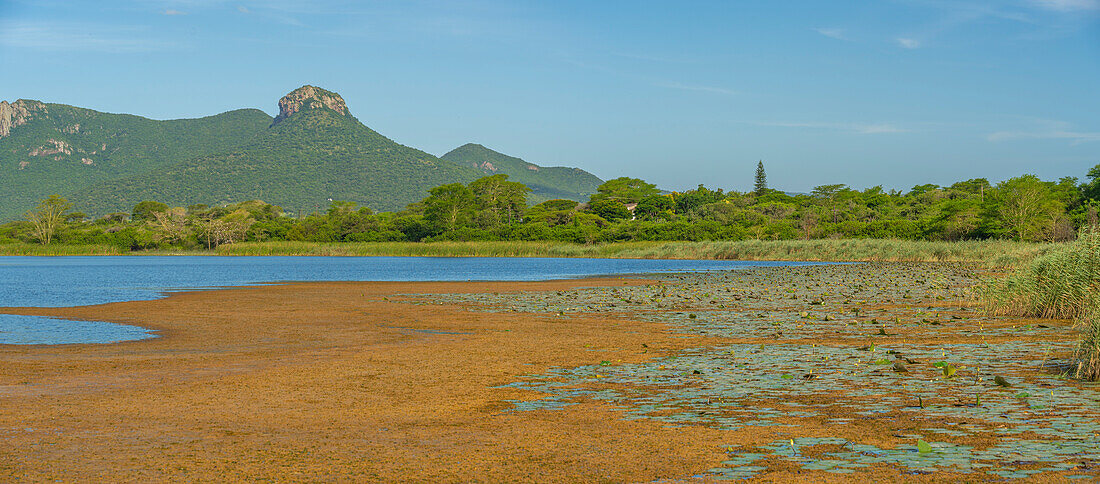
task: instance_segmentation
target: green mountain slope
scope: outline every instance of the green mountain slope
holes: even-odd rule
[[[479,144],[469,143],[444,154],[441,158],[459,165],[474,168],[487,175],[498,174],[507,174],[510,180],[523,183],[533,190],[528,199],[533,203],[557,198],[581,201],[587,201],[589,197],[603,181],[594,175],[579,168],[559,167],[543,167],[487,148]]]
[[[195,157],[228,150],[243,145],[271,124],[271,116],[257,109],[242,109],[204,118],[161,121],[131,115],[106,113],[60,104],[52,104],[20,99],[14,103],[0,102],[0,185],[3,195],[0,199],[0,220],[18,219],[39,200],[53,194],[71,197],[80,190],[105,181],[153,172]]]
[[[139,201],[149,199],[181,206],[197,203],[216,204],[258,199],[281,206],[288,211],[316,211],[328,207],[329,199],[354,201],[376,210],[398,210],[425,197],[429,188],[447,183],[471,181],[479,176],[478,172],[397,143],[364,126],[350,114],[340,95],[311,86],[303,86],[280,100],[280,113],[271,126],[242,148],[187,160],[162,170],[105,182],[78,192],[73,196],[74,203],[95,213],[132,206]]]
[[[257,109],[242,109],[204,118],[158,121],[131,115],[105,113],[64,105],[32,101],[0,102],[0,204],[0,221],[19,218],[40,200],[54,193],[72,200],[77,210],[93,215],[130,210],[138,201],[155,200],[177,206],[201,203],[214,205],[258,198],[288,210],[309,212],[326,208],[330,199],[354,201],[379,211],[398,210],[425,197],[429,188],[448,183],[467,182],[482,176],[501,173],[532,188],[531,203],[558,197],[585,201],[602,181],[581,169],[539,166],[470,143],[440,158],[397,143],[368,128],[353,117],[339,94],[305,85],[279,100],[280,113],[275,119]]]

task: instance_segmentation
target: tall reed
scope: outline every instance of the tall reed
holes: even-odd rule
[[[622,242],[590,245],[545,241],[492,241],[419,243],[415,242],[349,243],[281,242],[254,242],[225,245],[218,248],[216,253],[225,255],[380,256],[509,257],[589,257],[667,259],[778,260],[836,261],[971,262],[977,262],[996,267],[1007,267],[1016,265],[1056,249],[1059,244],[1038,244],[996,240],[948,242],[877,239],[827,239],[811,240],[764,241],[760,240],[681,242]]]
[[[123,255],[129,253],[113,245],[83,245],[51,244],[8,243],[0,245],[0,255],[17,256],[68,256],[109,255]]]
[[[1013,274],[998,280],[990,280],[978,287],[987,307],[992,313],[1017,316],[1068,319],[1074,319],[1077,326],[1083,328],[1082,339],[1076,351],[1077,362],[1076,377],[1092,380],[1100,379],[1100,231],[1084,231],[1077,240],[1036,259]]]

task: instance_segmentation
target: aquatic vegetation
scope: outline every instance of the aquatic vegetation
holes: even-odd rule
[[[556,410],[590,401],[605,402],[621,410],[623,419],[652,421],[666,426],[701,426],[730,431],[751,428],[790,434],[801,428],[820,428],[814,436],[803,433],[769,443],[715,442],[730,453],[728,460],[708,471],[714,479],[740,479],[763,475],[777,459],[806,470],[849,475],[872,466],[891,465],[913,474],[941,472],[985,473],[997,478],[1023,478],[1049,472],[1095,479],[1100,453],[1099,388],[1063,377],[1055,371],[1072,361],[1073,337],[1063,325],[1024,324],[1008,317],[978,314],[967,306],[978,273],[968,265],[891,263],[745,269],[722,273],[653,275],[650,285],[587,288],[570,291],[486,294],[418,295],[413,300],[459,302],[472,311],[553,313],[558,318],[595,314],[609,318],[664,323],[681,333],[721,338],[729,343],[666,354],[638,363],[556,368],[509,383],[505,387],[532,391],[536,398],[513,401],[513,411]],[[861,439],[869,433],[888,433],[892,447]],[[811,452],[815,446],[830,446],[825,452]]]
[[[0,254],[8,256],[77,256],[100,255],[123,255],[127,253],[113,245],[97,245],[89,244],[77,245],[55,244],[48,245],[21,243],[5,243],[0,245]]]
[[[980,288],[990,310],[998,314],[1069,319],[1085,317],[1097,304],[1097,284],[1100,280],[1100,232],[1085,232],[1076,241],[1065,245],[1058,250],[1037,258],[1018,272],[1002,279],[987,280]]]
[[[396,242],[330,243],[281,241],[236,243],[219,246],[216,253],[223,255],[316,255],[339,256],[452,256],[603,257],[620,258],[671,259],[774,260],[837,261],[976,262],[995,267],[1011,267],[1054,250],[1059,244],[1039,244],[999,240],[945,242],[880,239],[824,239],[820,240],[759,240],[680,242],[620,242],[596,244],[582,244],[548,241]]]
[[[980,292],[990,313],[1047,318],[1073,319],[1084,328],[1081,341],[1077,349],[1077,363],[1072,370],[1076,377],[1092,380],[1100,379],[1100,231],[1086,231],[1074,242],[1046,255],[1037,258],[1016,273],[1001,279],[989,279],[980,286]]]

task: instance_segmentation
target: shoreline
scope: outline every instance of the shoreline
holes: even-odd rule
[[[1017,439],[1037,439],[1033,433],[1001,434],[1003,412],[1025,412],[1029,419],[1079,418],[1078,394],[1093,387],[1054,379],[1018,356],[1023,349],[1068,340],[1071,323],[1000,318],[976,321],[963,292],[971,271],[949,265],[881,264],[772,268],[716,274],[676,274],[653,279],[597,278],[531,282],[311,282],[171,293],[162,299],[67,308],[20,308],[13,312],[133,324],[163,331],[161,338],[104,345],[0,347],[0,436],[0,480],[188,480],[525,481],[684,481],[763,451],[756,477],[782,482],[824,482],[844,478],[798,463],[845,451],[847,441],[908,460],[918,434],[940,449],[989,449]],[[945,464],[928,473],[909,473],[895,461],[875,461],[852,475],[875,481],[955,482],[993,477],[976,468],[967,471]],[[1042,399],[1047,387],[1058,390],[1058,404],[1035,412],[1013,395],[1025,389]],[[1006,392],[976,373],[989,365],[1018,387]],[[895,348],[915,359],[906,375],[889,370]],[[962,375],[954,380],[938,378],[940,352]],[[1096,473],[1087,467],[1043,472],[1038,478],[1056,479],[1075,472]],[[1095,417],[1058,429],[1100,429]],[[939,434],[943,427],[980,430],[967,435]],[[784,456],[788,441],[800,449],[793,461]],[[975,387],[988,407],[973,406]],[[743,424],[726,429],[723,418]],[[913,285],[912,270],[923,280]]]
[[[29,479],[132,480],[179,478],[286,479],[282,466],[292,465],[315,476],[372,476],[367,480],[528,480],[535,476],[551,479],[578,462],[591,469],[615,469],[616,480],[639,480],[651,475],[685,476],[701,453],[713,452],[685,434],[638,423],[619,422],[601,405],[579,414],[545,413],[535,420],[506,410],[501,398],[531,399],[530,392],[497,388],[525,374],[608,359],[623,362],[647,360],[706,340],[671,338],[663,325],[599,319],[557,321],[553,316],[526,314],[486,316],[455,305],[411,305],[402,294],[568,290],[575,287],[642,285],[645,281],[607,278],[550,282],[352,283],[302,283],[174,293],[163,299],[69,308],[21,308],[4,312],[134,324],[160,331],[160,338],[104,345],[0,346],[0,427],[9,445],[0,446],[0,476]],[[650,460],[646,455],[694,452],[635,470],[618,462],[624,455],[591,455],[589,447],[612,439],[628,442],[634,461]],[[429,436],[451,442],[447,449],[410,443]],[[514,460],[526,455],[531,464],[515,467]],[[654,351],[641,353],[641,342],[648,342]],[[487,443],[507,450],[495,451],[482,447]],[[149,444],[162,450],[149,455]]]
[[[334,257],[512,257],[713,260],[841,262],[963,262],[983,264],[992,267],[1014,266],[1056,249],[1060,244],[1041,244],[996,240],[943,242],[884,239],[814,239],[769,241],[756,240],[681,242],[618,242],[595,244],[538,241],[418,242],[340,243],[290,242],[249,242],[224,245],[212,250],[170,250],[125,251],[109,246],[42,246],[30,244],[0,244],[0,254],[11,256],[311,256]]]

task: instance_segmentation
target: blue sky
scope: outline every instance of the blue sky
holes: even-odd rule
[[[357,119],[397,141],[438,155],[470,141],[541,164],[579,166],[603,177],[636,176],[673,190],[705,185],[741,191],[750,188],[756,160],[764,160],[772,187],[797,191],[831,183],[904,189],[923,183],[946,184],[978,176],[997,181],[1029,172],[1046,179],[1083,175],[1100,159],[1100,0],[1007,0],[998,2],[919,0],[848,2],[818,1],[440,1],[186,0],[98,1],[0,0],[0,99],[28,98],[162,119],[203,116],[248,106],[275,114],[279,97],[306,83],[340,92]]]

